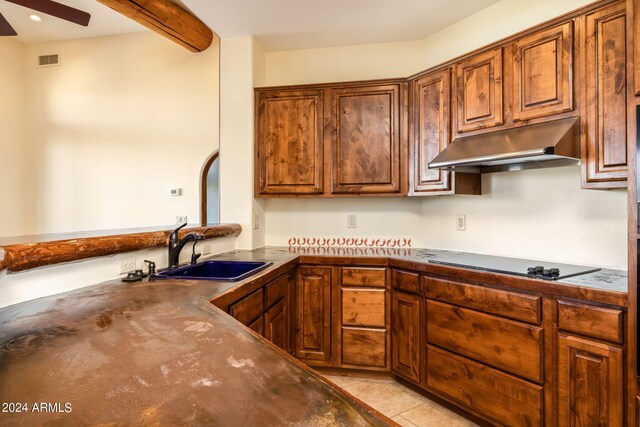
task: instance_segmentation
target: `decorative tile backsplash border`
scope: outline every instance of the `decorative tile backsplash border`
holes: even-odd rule
[[[348,237],[298,237],[292,236],[288,241],[289,247],[339,247],[384,248],[412,248],[411,238],[370,238]]]

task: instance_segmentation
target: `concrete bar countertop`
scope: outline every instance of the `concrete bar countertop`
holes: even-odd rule
[[[159,280],[125,283],[117,280],[0,309],[0,408],[0,424],[29,425],[51,423],[78,424],[205,424],[231,426],[262,425],[385,425],[393,422],[322,378],[312,370],[255,334],[212,304],[211,300],[234,297],[248,288],[260,286],[303,263],[353,264],[417,268],[427,272],[458,271],[447,267],[430,265],[429,261],[444,252],[422,249],[303,248],[268,247],[250,251],[235,251],[211,257],[216,259],[261,260],[273,262],[272,266],[241,282]],[[606,302],[626,302],[626,273],[615,270],[603,270],[559,283],[525,278],[519,281],[535,290],[548,285],[550,293],[592,294]]]

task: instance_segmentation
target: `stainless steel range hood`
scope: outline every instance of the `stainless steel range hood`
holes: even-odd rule
[[[579,164],[579,117],[573,117],[478,135],[457,138],[429,163],[429,168],[451,170],[470,173],[479,173],[517,170]]]

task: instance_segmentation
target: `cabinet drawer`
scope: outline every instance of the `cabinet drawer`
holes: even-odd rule
[[[392,272],[392,276],[391,280],[393,288],[416,294],[420,294],[420,275],[417,273],[393,269]]]
[[[506,317],[531,323],[540,324],[541,297],[528,295],[479,286],[426,277],[425,282],[426,296],[429,298]]]
[[[342,325],[356,326],[385,327],[385,289],[356,289],[342,288]]]
[[[386,330],[376,329],[342,327],[342,361],[343,365],[353,365],[371,367],[379,367],[384,368],[386,365]]]
[[[517,378],[457,355],[435,348],[428,346],[427,351],[427,385],[432,388],[469,408],[497,421],[500,425],[517,426],[543,426],[543,392],[542,387]]]
[[[427,300],[427,338],[428,342],[498,368],[539,383],[543,383],[542,346],[543,338],[542,328],[455,306],[430,300]]]
[[[261,288],[236,302],[230,305],[229,310],[232,317],[233,317],[245,325],[248,325],[255,321],[258,317],[261,317],[264,311],[263,296],[263,289]]]
[[[281,299],[287,297],[289,292],[289,286],[291,277],[289,274],[285,274],[266,285],[266,307],[267,309],[271,307]]]
[[[341,285],[346,286],[362,286],[381,287],[385,287],[385,269],[357,268],[342,268],[341,281]]]
[[[622,343],[623,338],[622,329],[622,311],[618,310],[564,301],[558,301],[558,321],[559,329],[619,343]]]

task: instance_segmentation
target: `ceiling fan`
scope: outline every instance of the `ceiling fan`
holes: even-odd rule
[[[91,17],[89,13],[80,10],[51,0],[4,0],[9,2],[40,12],[83,26],[87,27]],[[0,12],[0,36],[16,36],[17,34],[14,29]]]

